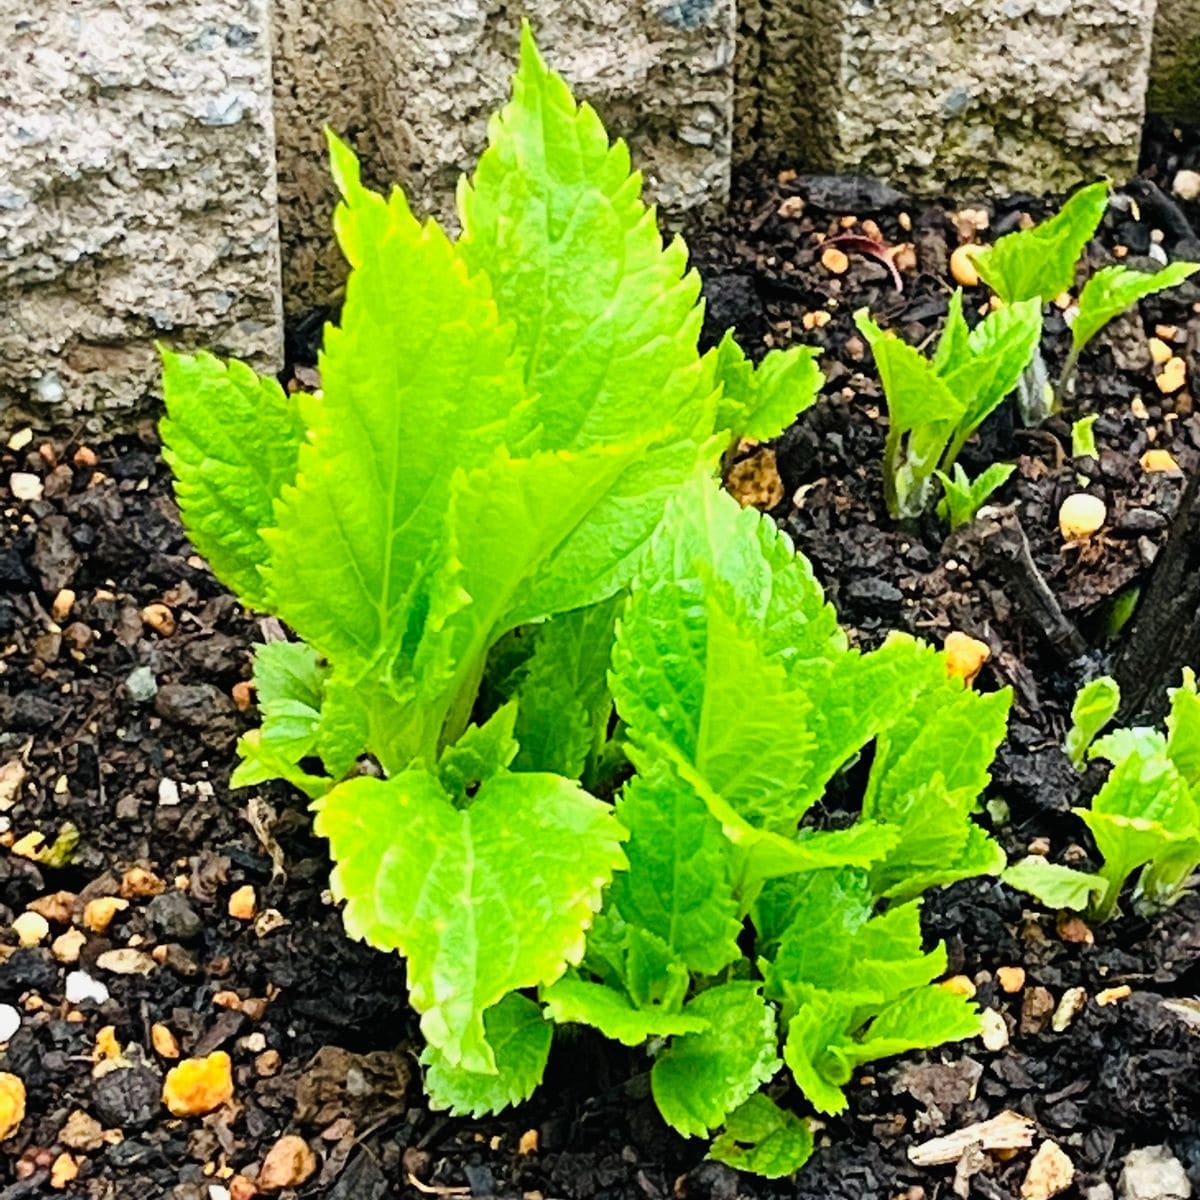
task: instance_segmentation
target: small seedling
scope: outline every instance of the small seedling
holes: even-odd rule
[[[1073,289],[1082,254],[1097,230],[1109,200],[1109,184],[1103,180],[1078,190],[1054,217],[1028,230],[1014,232],[999,239],[993,246],[974,252],[974,261],[981,277],[1005,303],[1036,299],[1046,303]],[[1099,269],[1083,286],[1071,326],[1071,346],[1054,390],[1050,410],[1023,414],[1027,424],[1038,424],[1052,411],[1061,410],[1072,384],[1082,350],[1111,320],[1146,296],[1181,284],[1200,268],[1200,264],[1180,261],[1153,272],[1143,272],[1116,265]]]
[[[950,477],[963,445],[990,413],[1012,392],[1041,334],[1041,306],[1033,301],[1010,305],[991,314],[973,330],[969,330],[963,314],[962,292],[957,290],[951,301],[947,321],[932,360],[894,335],[880,329],[863,309],[855,315],[856,323],[871,346],[887,399],[889,420],[883,467],[885,499],[890,513],[899,520],[918,517],[932,501],[934,479],[938,472]]]
[[[1090,759],[1111,763],[1110,773],[1089,807],[1074,809],[1090,830],[1103,862],[1095,875],[1027,857],[1004,873],[1006,881],[1053,907],[1085,908],[1094,921],[1104,921],[1115,915],[1122,890],[1136,873],[1132,904],[1147,913],[1176,902],[1200,863],[1200,803],[1196,800],[1200,779],[1200,700],[1193,671],[1185,669],[1182,686],[1171,690],[1166,734],[1144,727],[1119,729],[1096,740],[1096,736],[1116,713],[1121,698],[1115,681],[1105,676],[1084,687],[1073,706],[1073,723],[1065,744],[1069,757],[1079,769]]]
[[[883,465],[885,500],[894,519],[917,518],[932,501],[932,479],[940,471],[946,497],[940,510],[951,522],[966,509],[964,476],[950,476],[963,445],[995,407],[1014,391],[1026,425],[1036,425],[1061,406],[1083,349],[1108,322],[1145,296],[1180,284],[1200,268],[1200,264],[1177,262],[1153,274],[1116,266],[1100,269],[1083,288],[1072,325],[1072,345],[1056,388],[1051,387],[1040,351],[1042,305],[1073,288],[1078,261],[1098,226],[1108,202],[1109,184],[1100,181],[1075,193],[1054,218],[1026,230],[1007,234],[990,247],[971,249],[971,261],[996,295],[992,313],[972,331],[964,319],[961,289],[953,295],[946,323],[932,361],[880,328],[861,310],[855,320],[872,348],[888,404],[889,426]]]
[[[956,462],[953,467],[953,477],[947,476],[945,472],[938,471],[937,476],[942,485],[944,494],[936,509],[937,515],[947,522],[952,531],[971,523],[990,498],[1008,479],[1016,469],[1013,464],[992,464],[972,481],[960,464]]]

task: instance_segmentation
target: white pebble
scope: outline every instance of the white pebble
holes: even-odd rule
[[[69,1004],[76,1005],[89,1000],[99,1004],[105,1003],[109,998],[109,992],[104,983],[95,979],[83,971],[68,972],[65,983],[65,997]]]
[[[41,479],[35,474],[24,472],[13,472],[10,477],[9,486],[13,497],[18,500],[25,501],[35,501],[41,499],[43,494],[43,485]]]
[[[21,1026],[21,1018],[17,1009],[8,1004],[0,1004],[0,1043],[8,1043]]]
[[[159,781],[158,790],[158,805],[166,807],[179,806],[181,799],[178,784],[172,778],[165,777]]]
[[[986,1008],[980,1013],[981,1037],[986,1049],[993,1052],[1002,1051],[1009,1043],[1009,1031],[1002,1015],[994,1009]]]
[[[1200,172],[1193,170],[1184,169],[1177,172],[1172,185],[1172,189],[1177,196],[1187,201],[1200,199]]]

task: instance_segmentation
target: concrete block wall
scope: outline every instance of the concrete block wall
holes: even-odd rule
[[[896,186],[926,193],[947,189],[965,195],[1057,192],[1102,175],[1124,180],[1136,169],[1147,87],[1155,0],[872,0],[762,0],[761,64],[743,86],[757,91],[756,101],[741,105],[758,113],[753,150],[770,158],[789,159],[886,178]]]
[[[267,0],[5,0],[0,18],[0,427],[27,416],[37,421],[121,425],[141,411],[157,387],[156,339],[209,345],[270,370],[278,366],[283,349]]]
[[[285,240],[284,279],[288,308],[325,300],[341,279],[343,267],[328,235],[334,195],[328,181],[319,127],[326,122],[354,144],[376,186],[401,181],[417,210],[453,224],[456,178],[471,168],[485,141],[487,117],[507,96],[521,16],[529,17],[552,64],[603,114],[610,128],[636,143],[636,157],[656,198],[674,214],[713,210],[728,194],[731,159],[736,0],[522,0],[498,5],[490,0],[346,0],[276,0],[276,118]]]
[[[0,20],[0,430],[27,418],[42,426],[120,427],[156,405],[155,340],[212,347],[270,370],[281,363],[282,315],[335,299],[344,273],[328,229],[334,199],[320,129],[327,123],[357,146],[373,183],[402,182],[419,210],[452,220],[453,186],[483,145],[487,115],[506,94],[520,15],[531,16],[547,57],[631,144],[650,188],[672,221],[715,213],[727,197],[732,167],[756,159],[797,167],[877,174],[919,193],[1054,192],[1106,172],[1119,179],[1134,171],[1145,99],[1178,119],[1200,119],[1200,0],[771,0],[218,0],[6,0]]]

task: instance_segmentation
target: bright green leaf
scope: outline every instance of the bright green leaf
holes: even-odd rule
[[[518,745],[514,737],[514,727],[517,715],[516,705],[511,703],[497,710],[483,725],[470,725],[458,740],[444,751],[437,765],[437,775],[442,786],[459,807],[466,806],[482,783],[507,769],[518,753]]]
[[[791,1175],[804,1165],[813,1152],[813,1136],[807,1124],[795,1115],[780,1108],[762,1092],[753,1095],[727,1117],[724,1129],[710,1147],[709,1157],[730,1167],[766,1178],[777,1179]]]
[[[542,1080],[553,1036],[552,1026],[544,1020],[536,1004],[518,993],[510,993],[484,1013],[483,1021],[487,1042],[494,1052],[495,1073],[473,1072],[451,1065],[444,1054],[428,1045],[420,1058],[425,1071],[425,1086],[433,1109],[447,1109],[455,1117],[493,1114],[527,1100]]]
[[[654,1099],[665,1121],[686,1137],[702,1136],[724,1123],[727,1117],[776,1073],[780,1064],[776,1051],[776,1020],[774,1011],[763,999],[755,983],[739,981],[720,985],[701,993],[685,1007],[684,1014],[708,1021],[709,1031],[674,1038],[651,1070],[651,1085]]]
[[[331,880],[335,894],[346,899],[346,931],[381,950],[397,950],[406,956],[411,1003],[419,1011],[424,1036],[453,1066],[486,1074],[497,1068],[484,1031],[483,1014],[512,990],[552,983],[583,956],[585,934],[613,872],[625,865],[620,843],[623,834],[610,809],[568,781],[550,775],[498,774],[485,781],[469,807],[459,811],[433,775],[411,770],[386,781],[362,777],[340,784],[317,806],[316,831],[330,841],[335,866]]]
[[[304,427],[298,411],[298,397],[287,396],[275,379],[260,377],[239,361],[222,362],[209,354],[179,355],[163,349],[163,385],[166,414],[160,425],[165,458],[175,477],[175,495],[191,541],[216,574],[249,608],[270,609],[269,591],[259,568],[270,559],[261,531],[274,525],[274,506],[283,488],[294,480]]]
[[[1076,264],[1100,223],[1108,203],[1109,183],[1102,181],[1080,189],[1063,206],[1055,216],[1027,230],[1016,231],[1001,238],[992,246],[975,252],[973,260],[982,279],[1007,303],[1038,299],[1048,302],[1074,286]]]
[[[1003,881],[1015,889],[1029,894],[1052,910],[1068,909],[1081,912],[1085,910],[1094,897],[1101,895],[1107,890],[1105,882],[1093,875],[1049,862],[1040,856],[1027,856],[1009,867],[1002,874]]]
[[[716,378],[723,390],[715,426],[736,436],[766,441],[776,437],[815,402],[823,378],[816,364],[817,352],[806,345],[770,350],[759,364],[752,364],[734,339],[732,331],[728,331],[716,349]]]
[[[1176,262],[1151,273],[1137,271],[1121,266],[1110,266],[1097,271],[1088,281],[1080,294],[1078,313],[1071,327],[1073,348],[1077,353],[1112,319],[1144,297],[1179,285],[1200,269],[1200,263]]]
[[[613,707],[606,680],[615,634],[615,620],[626,599],[620,593],[601,604],[561,614],[532,631],[533,652],[524,663],[512,692],[520,703],[515,733],[521,747],[516,763],[518,770],[549,771],[571,777],[580,777],[595,746],[604,733]]]
[[[1083,768],[1089,747],[1103,728],[1111,721],[1118,711],[1121,697],[1119,687],[1115,680],[1108,676],[1100,676],[1086,684],[1077,694],[1072,707],[1072,723],[1066,736],[1064,750],[1077,769]]]
[[[709,1027],[708,1021],[700,1016],[667,1011],[660,1008],[639,1008],[618,991],[604,985],[566,977],[541,993],[548,1017],[558,1024],[581,1023],[598,1029],[607,1037],[628,1046],[640,1045],[652,1037],[663,1037],[705,1032]]]

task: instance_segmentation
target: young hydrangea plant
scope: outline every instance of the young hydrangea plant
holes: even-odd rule
[[[1099,873],[1091,874],[1030,857],[1006,870],[1005,880],[1051,907],[1085,909],[1096,922],[1114,917],[1123,888],[1136,873],[1133,904],[1147,913],[1176,902],[1200,865],[1200,703],[1193,671],[1186,669],[1181,686],[1169,691],[1171,703],[1165,733],[1146,727],[1121,728],[1097,739],[1097,735],[1114,717],[1121,703],[1117,683],[1107,675],[1090,682],[1077,696],[1065,749],[1079,770],[1090,760],[1106,761],[1112,766],[1105,782],[1088,807],[1074,810],[1090,831],[1103,861]]]
[[[880,328],[861,310],[855,320],[872,349],[888,405],[889,425],[883,465],[885,498],[890,515],[899,520],[919,517],[933,502],[935,477],[944,491],[937,511],[954,528],[970,521],[1012,471],[993,466],[972,481],[956,461],[965,443],[994,409],[1015,391],[1025,424],[1037,424],[1063,403],[1084,347],[1113,319],[1145,296],[1179,285],[1200,268],[1200,264],[1177,262],[1149,274],[1118,265],[1100,269],[1085,283],[1071,318],[1071,346],[1056,389],[1049,385],[1041,356],[1042,306],[1073,288],[1080,258],[1099,225],[1108,202],[1109,185],[1102,181],[1076,192],[1053,218],[1030,229],[1007,234],[990,247],[977,248],[971,256],[981,278],[995,293],[991,313],[972,330],[964,319],[962,289],[952,295],[947,320],[932,360]]]
[[[291,396],[238,363],[166,354],[164,440],[183,516],[196,546],[247,606],[276,615],[300,638],[261,646],[254,671],[263,725],[240,742],[239,786],[284,778],[311,797],[350,934],[405,956],[411,1004],[420,1015],[426,1086],[434,1103],[455,1113],[489,1113],[527,1098],[541,1080],[556,1024],[584,1024],[652,1056],[652,1093],[665,1119],[687,1136],[716,1135],[712,1155],[760,1174],[789,1174],[809,1155],[811,1130],[766,1090],[783,1066],[818,1111],[836,1111],[858,1063],[975,1033],[978,1019],[967,1000],[933,984],[947,960],[921,941],[920,897],[930,886],[1002,869],[1003,854],[971,818],[1007,717],[1008,692],[979,696],[948,675],[943,655],[901,637],[866,655],[850,649],[807,564],[773,525],[719,491],[714,472],[733,436],[773,437],[815,398],[820,378],[810,349],[773,352],[753,366],[730,337],[701,355],[699,286],[679,239],[664,247],[625,148],[543,63],[526,28],[512,99],[491,123],[489,147],[459,193],[461,238],[416,220],[398,189],[385,198],[362,187],[354,155],[330,139],[340,203],[334,227],[352,268],[340,323],[326,330],[319,394]],[[842,767],[870,748],[874,754],[858,816],[824,828],[811,815]]]

